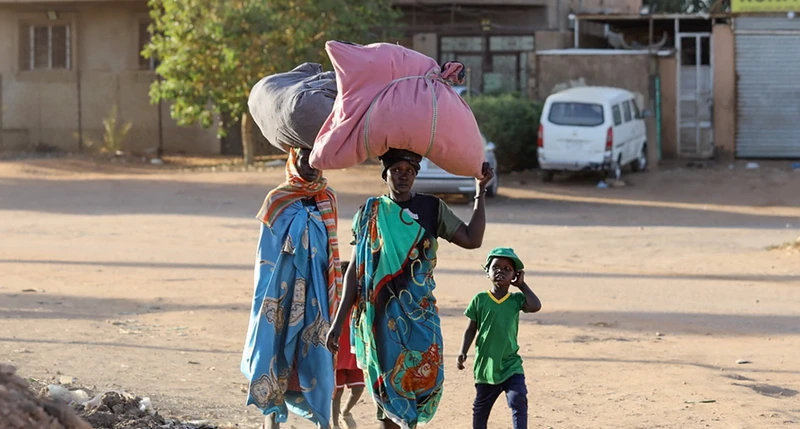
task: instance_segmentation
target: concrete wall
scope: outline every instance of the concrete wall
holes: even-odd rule
[[[403,14],[402,20],[408,30],[414,34],[429,32],[436,32],[444,35],[483,34],[482,20],[487,18],[494,27],[491,31],[498,34],[530,34],[534,31],[552,28],[557,25],[557,16],[550,13],[551,8],[546,7],[549,0],[543,0],[541,5],[526,6],[488,5],[481,6],[461,5],[455,8],[422,8],[405,6],[401,7]]]
[[[715,155],[722,159],[733,159],[735,155],[736,113],[736,82],[735,59],[735,41],[733,32],[728,24],[718,24],[713,27],[712,40],[714,60],[713,81],[714,102],[713,107],[713,126],[715,150]]]
[[[65,3],[57,5],[0,5],[0,75],[2,79],[1,109],[3,133],[0,149],[18,149],[41,145],[53,146],[66,150],[78,150],[79,133],[85,144],[102,144],[103,120],[108,116],[112,106],[117,106],[122,123],[130,121],[133,126],[126,141],[128,150],[138,152],[158,145],[158,107],[150,104],[148,90],[156,75],[152,71],[138,71],[138,23],[147,18],[146,2],[99,2],[95,3]],[[60,19],[70,24],[72,69],[63,71],[22,71],[19,62],[19,20],[27,19],[47,23],[45,13],[48,9],[57,11]],[[221,146],[214,130],[205,130],[198,127],[179,127],[169,116],[169,106],[164,103],[162,119],[165,151],[218,154]]]
[[[412,49],[417,51],[430,57],[438,60],[438,35],[435,33],[422,33],[413,35],[413,44]]]
[[[569,26],[569,21],[568,17],[572,11],[570,9],[568,2],[563,0],[550,0],[548,3],[548,28],[551,30],[565,32],[569,31],[568,24]]]
[[[536,50],[543,51],[541,50],[561,49],[572,48],[574,43],[573,32],[545,31],[537,31],[535,34],[535,44]]]
[[[651,61],[657,61],[646,54],[606,54],[602,55],[584,54],[555,54],[539,53],[533,61],[533,90],[529,94],[540,100],[544,99],[559,87],[585,84],[591,86],[608,86],[626,89],[636,94],[642,108],[653,110],[653,105],[650,95],[650,73]],[[652,114],[647,120],[649,156],[651,160],[657,159],[656,131],[654,118]],[[656,167],[656,162],[650,165]]]
[[[567,19],[570,12],[570,6],[566,0],[462,0],[457,1],[447,0],[426,0],[422,2],[415,0],[393,0],[392,3],[404,11],[406,24],[423,26],[433,24],[440,26],[449,24],[461,29],[465,25],[479,25],[481,19],[489,19],[494,23],[503,27],[496,29],[501,32],[511,26],[521,27],[534,26],[545,29],[566,31]],[[637,2],[642,0],[604,0],[609,1]],[[424,7],[419,7],[420,3],[424,3]],[[424,27],[417,31],[425,31]],[[439,28],[432,31],[440,31]]]
[[[649,59],[647,55],[616,54],[606,55],[578,54],[561,55],[539,54],[537,58],[537,98],[543,99],[550,95],[557,85],[582,80],[588,85],[599,86],[609,86],[623,88],[642,95],[649,103],[649,82],[648,77]]]
[[[659,57],[659,73],[661,81],[662,149],[662,153],[663,157],[668,158],[676,157],[678,153],[677,148],[677,61],[676,57]]]

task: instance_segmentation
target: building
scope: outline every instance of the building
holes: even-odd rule
[[[706,14],[679,14],[663,13],[643,14],[637,13],[604,13],[598,14],[578,12],[575,16],[575,43],[578,48],[602,46],[609,49],[598,53],[610,54],[616,52],[620,54],[637,52],[650,59],[642,61],[635,68],[623,63],[614,70],[607,70],[607,76],[628,76],[622,80],[633,83],[644,78],[638,89],[647,99],[646,107],[654,113],[654,121],[648,128],[656,128],[653,138],[658,149],[651,159],[677,157],[707,159],[724,150],[714,138],[714,123],[724,124],[712,119],[715,114],[723,115],[724,106],[714,109],[714,55],[712,37],[714,25],[726,23],[726,18],[718,19]]]
[[[128,149],[139,152],[158,145],[168,152],[188,152],[204,154],[233,153],[241,150],[238,143],[240,133],[234,124],[228,138],[220,141],[215,131],[194,127],[179,127],[169,116],[169,105],[151,105],[148,93],[150,85],[156,78],[151,61],[140,56],[141,49],[148,40],[147,26],[149,22],[146,0],[103,0],[81,1],[57,0],[0,0],[0,150],[54,147],[63,150],[79,150],[102,142],[104,120],[115,105],[122,120],[131,122],[133,126],[127,139]],[[469,69],[469,84],[476,92],[527,91],[530,55],[535,49],[567,47],[571,39],[566,27],[568,10],[566,2],[558,0],[394,0],[394,5],[404,12],[404,43],[442,62],[453,60],[464,62]]]
[[[474,93],[517,91],[542,99],[558,87],[583,79],[589,85],[618,85],[641,94],[644,106],[656,114],[651,125],[661,150],[653,156],[699,158],[800,158],[800,85],[796,84],[795,71],[800,65],[800,22],[791,10],[800,10],[800,0],[777,2],[732,1],[732,10],[703,14],[675,14],[647,11],[641,0],[393,0],[403,13],[401,42],[442,62],[457,60],[469,67],[468,84]],[[166,151],[202,154],[241,153],[238,130],[234,124],[227,139],[217,139],[216,130],[179,126],[170,118],[167,103],[151,105],[148,92],[156,76],[151,62],[139,55],[149,36],[146,0],[108,0],[76,1],[0,0],[0,150],[51,148],[73,151],[102,143],[104,121],[116,105],[121,119],[134,124],[127,140],[129,150],[140,152],[158,146]],[[270,148],[263,140],[258,147]]]
[[[443,63],[447,61],[461,61],[468,69],[468,84],[474,93],[486,93],[508,91],[527,91],[530,57],[534,50],[564,48],[571,44],[571,34],[567,28],[569,11],[566,0],[394,0],[394,4],[403,12],[403,28],[405,32],[407,45]]]
[[[662,142],[663,156],[699,159],[722,158],[800,159],[800,102],[800,88],[794,72],[800,64],[800,20],[795,19],[793,10],[800,10],[800,1],[776,2],[755,2],[744,0],[732,0],[731,10],[712,10],[708,13],[682,14],[650,13],[645,9],[624,11],[606,10],[600,12],[576,10],[574,42],[578,48],[615,47],[625,49],[638,42],[654,43],[661,54],[658,58],[656,67],[641,65],[634,70],[622,65],[618,73],[636,73],[649,75],[658,80],[658,139]],[[655,87],[651,83],[649,90],[654,96]]]
[[[0,151],[49,147],[72,151],[102,143],[103,121],[115,105],[122,120],[131,122],[133,126],[126,140],[130,150],[141,152],[161,143],[165,151],[219,154],[222,147],[215,130],[196,127],[179,127],[169,116],[169,105],[151,105],[148,93],[150,85],[156,78],[152,63],[138,54],[150,36],[147,30],[149,19],[146,1],[102,0],[80,2],[57,0],[42,2],[34,0],[0,0]]]

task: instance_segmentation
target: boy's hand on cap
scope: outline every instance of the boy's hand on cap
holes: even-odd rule
[[[457,359],[457,368],[460,370],[464,370],[465,368],[464,362],[465,362],[467,358],[466,354],[459,354],[458,358]]]
[[[515,279],[512,281],[512,285],[518,288],[525,284],[524,278],[524,274],[525,274],[524,270],[519,270]]]

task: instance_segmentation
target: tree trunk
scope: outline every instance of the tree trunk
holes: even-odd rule
[[[255,140],[255,125],[253,120],[249,113],[245,112],[242,116],[241,124],[242,130],[241,134],[243,149],[243,158],[244,164],[248,166],[254,164]]]

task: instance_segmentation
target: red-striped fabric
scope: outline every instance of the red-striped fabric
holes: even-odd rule
[[[327,185],[327,180],[320,174],[318,179],[313,182],[307,181],[300,176],[296,166],[300,149],[291,149],[286,165],[286,181],[268,193],[256,217],[271,229],[274,222],[287,207],[296,201],[308,198],[314,198],[328,233],[328,266],[327,275],[329,307],[332,318],[334,314],[338,303],[338,298],[341,294],[342,280],[337,233],[338,223],[337,199],[335,191]]]

